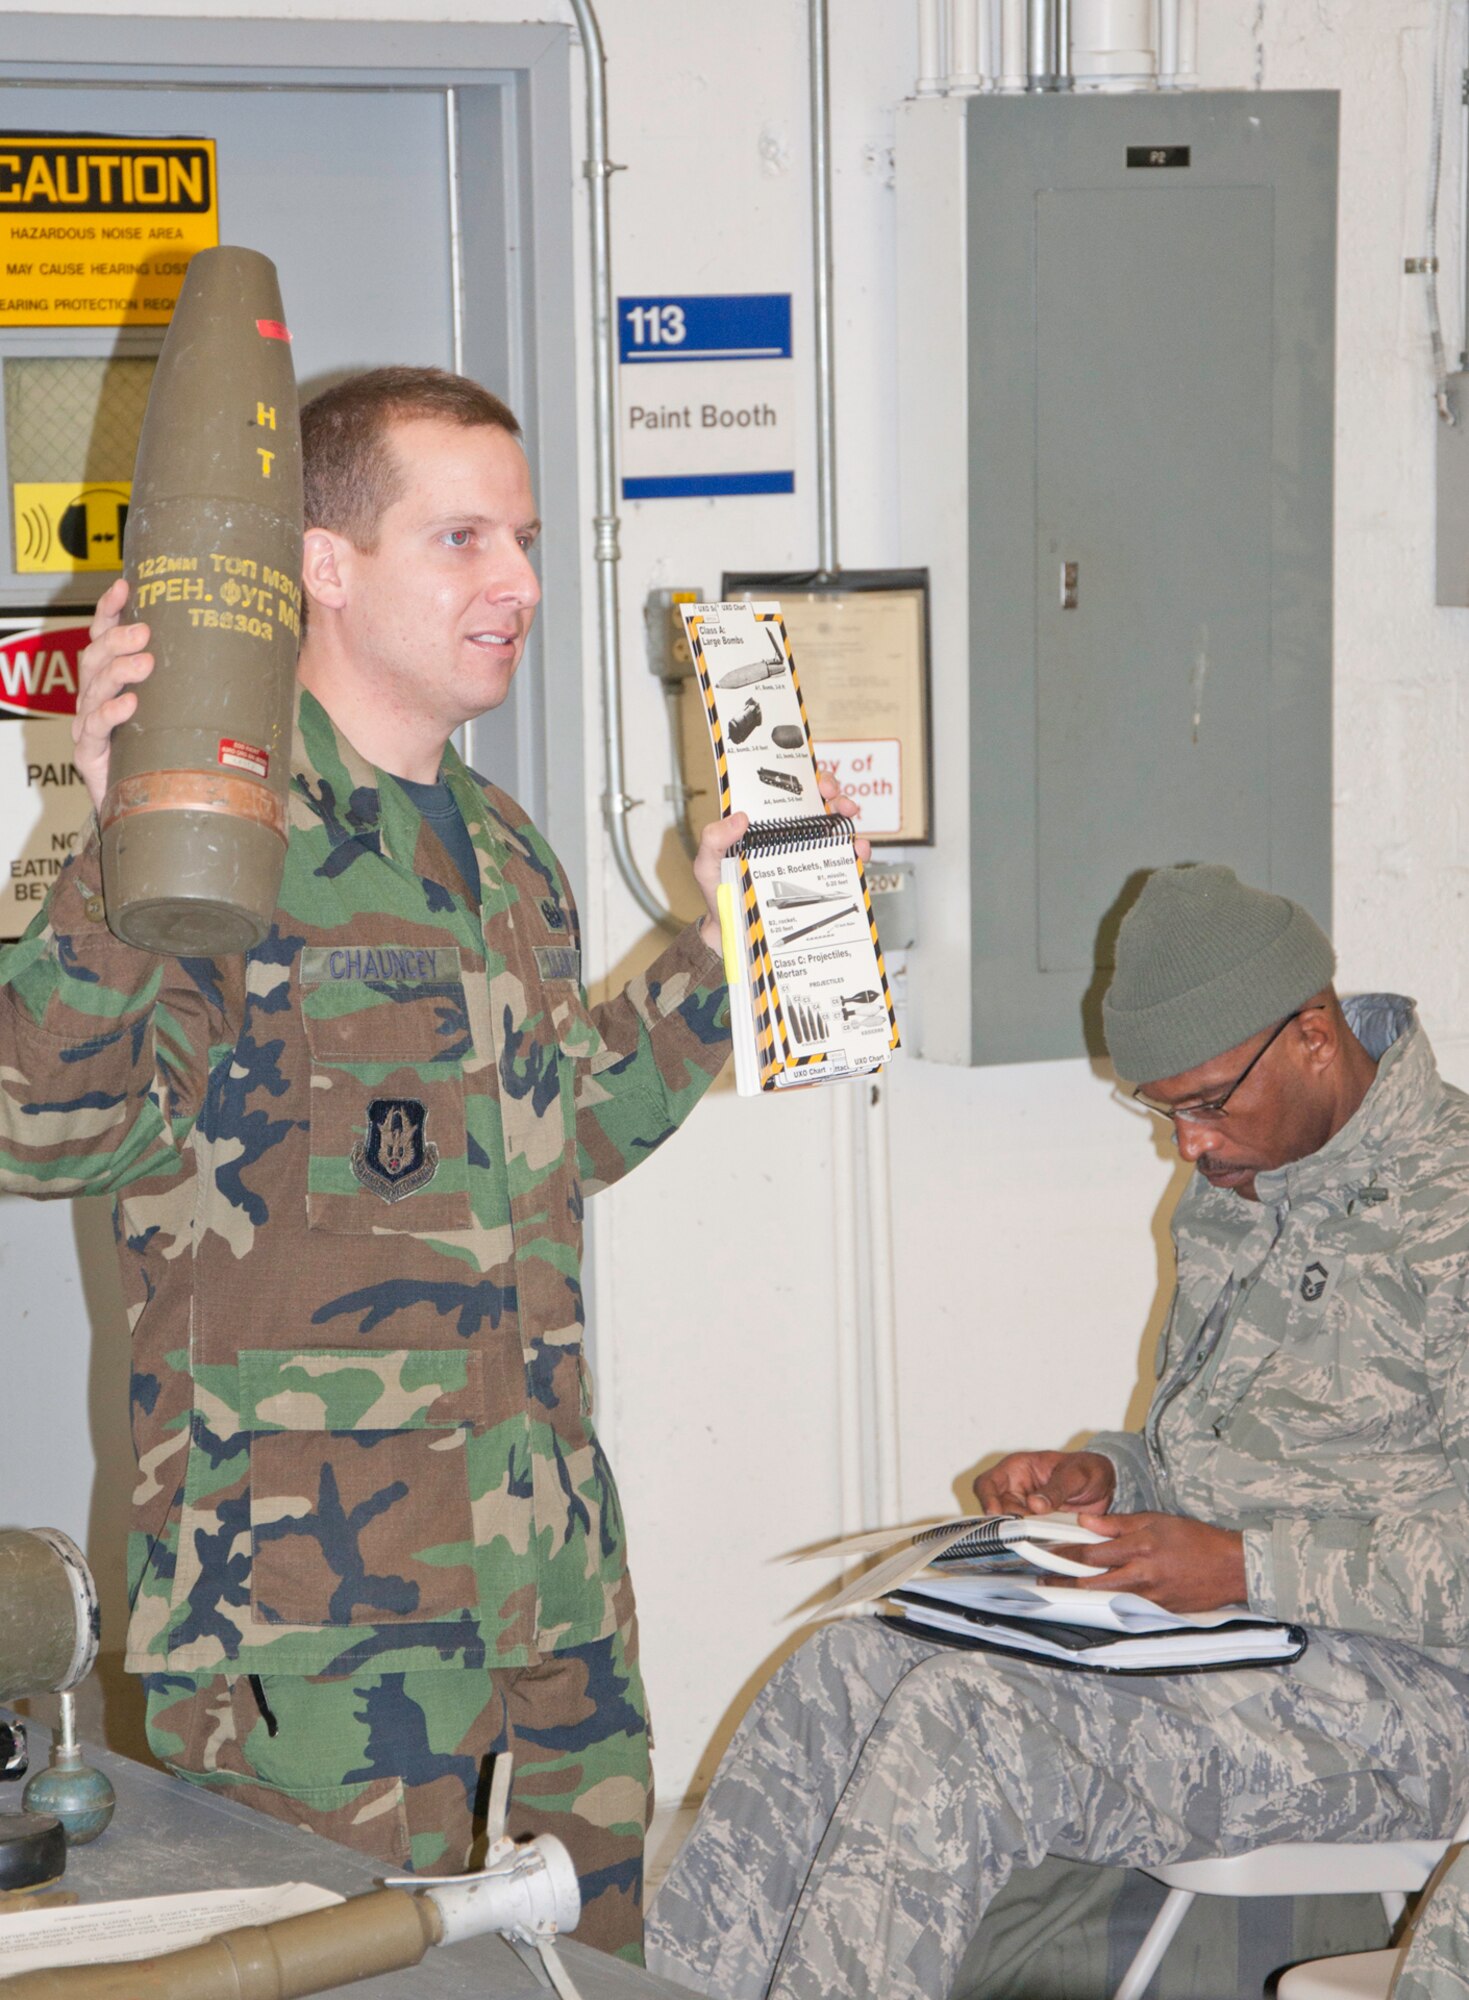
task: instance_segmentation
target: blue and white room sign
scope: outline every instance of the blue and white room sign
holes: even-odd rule
[[[796,395],[792,351],[790,294],[631,296],[619,300],[618,330],[621,371],[621,439],[622,495],[625,500],[794,493]]]

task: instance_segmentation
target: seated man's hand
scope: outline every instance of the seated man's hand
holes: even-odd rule
[[[1081,1524],[1111,1537],[1106,1543],[1078,1546],[1067,1551],[1079,1561],[1105,1571],[1099,1579],[1078,1579],[1076,1587],[1089,1590],[1130,1591],[1174,1612],[1200,1612],[1244,1602],[1248,1596],[1242,1534],[1188,1518],[1156,1513],[1082,1516]]]
[[[1101,1454],[1090,1452],[1028,1451],[1010,1454],[974,1481],[974,1490],[984,1513],[1041,1514],[1059,1510],[1088,1510],[1101,1513],[1109,1507],[1115,1488],[1115,1470],[1111,1461]]]

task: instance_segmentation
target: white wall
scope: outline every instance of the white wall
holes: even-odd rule
[[[700,1779],[813,1579],[777,1567],[777,1553],[836,1532],[851,1471],[834,1411],[850,1347],[838,1322],[832,1097],[747,1105],[721,1087],[680,1140],[598,1204],[595,1324],[604,1424],[621,1476],[639,1582],[665,1801]],[[1201,76],[1209,86],[1330,87],[1343,91],[1338,500],[1336,928],[1346,986],[1387,984],[1416,992],[1450,1070],[1469,1072],[1469,1020],[1459,923],[1469,868],[1457,790],[1465,749],[1459,682],[1465,615],[1432,609],[1432,427],[1420,288],[1401,268],[1421,247],[1430,0],[1211,0],[1202,10]],[[1166,1213],[1177,1190],[1169,1163],[1083,1062],[967,1072],[902,1061],[886,1086],[895,1205],[902,1514],[949,1509],[984,1454],[1020,1443],[1062,1441],[1135,1412],[1166,1272]],[[619,291],[792,290],[800,355],[811,357],[804,0],[600,0],[611,85],[615,273]],[[913,76],[917,42],[908,0],[832,0],[841,555],[852,566],[896,557],[893,112]],[[644,504],[625,509],[623,599],[629,791],[649,801],[632,822],[644,870],[688,910],[691,890],[660,805],[668,775],[661,693],[643,668],[642,598],[657,583],[716,586],[721,568],[814,564],[813,418],[808,400],[794,499]],[[28,1434],[0,1455],[0,1519],[47,1519],[85,1534],[94,1503],[83,1404],[87,1319],[64,1226],[0,1205],[0,1275],[12,1287],[12,1369],[58,1413],[65,1449]],[[642,956],[645,926],[603,854],[583,884],[593,962],[623,972]],[[561,11],[547,5],[234,1],[242,14],[488,19]],[[120,1373],[110,1352],[93,1376],[92,1428],[106,1427],[104,1491],[121,1492]],[[1457,349],[1457,225],[1445,229],[1446,302]],[[51,11],[131,11],[132,0],[51,1]],[[586,701],[598,703],[588,614]],[[591,810],[604,786],[595,764],[585,774]],[[1457,187],[1458,143],[1451,134],[1447,185]]]

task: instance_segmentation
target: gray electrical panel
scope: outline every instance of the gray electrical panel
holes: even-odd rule
[[[1337,99],[1333,93],[1204,93],[925,101],[903,107],[899,149],[902,558],[932,569],[936,850],[923,858],[925,926],[912,963],[916,1039],[922,1056],[968,1064],[1096,1054],[1098,1007],[1119,916],[1148,868],[1185,860],[1220,860],[1330,919],[1331,557]]]

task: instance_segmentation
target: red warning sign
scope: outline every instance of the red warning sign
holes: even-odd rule
[[[84,840],[89,798],[73,758],[72,728],[79,657],[89,638],[86,623],[75,613],[0,617],[0,939],[19,938],[36,915],[66,861]]]
[[[41,626],[0,635],[0,712],[24,715],[70,716],[76,712],[79,655],[90,639],[86,624]]]

